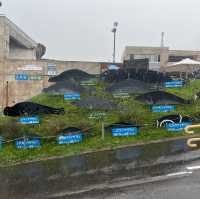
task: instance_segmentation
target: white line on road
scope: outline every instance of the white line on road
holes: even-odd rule
[[[188,169],[186,170],[199,170],[200,169],[200,165],[198,166],[185,167]]]
[[[167,174],[168,177],[177,176],[189,174],[193,174],[192,173],[191,171],[182,171],[184,172],[180,172]]]

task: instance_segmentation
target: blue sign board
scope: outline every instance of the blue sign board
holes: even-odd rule
[[[30,77],[26,74],[16,74],[15,76],[15,80],[28,80],[29,78]]]
[[[64,135],[58,136],[57,141],[59,142],[57,143],[61,145],[64,144],[70,144],[82,142],[83,138],[82,133],[77,133],[79,134]]]
[[[138,128],[136,127],[124,127],[122,128],[112,128],[112,136],[115,137],[130,136],[134,136],[138,134]]]
[[[19,122],[22,124],[39,124],[40,123],[39,118],[40,117],[23,117],[19,119]]]
[[[0,136],[0,149],[2,149],[4,140],[2,136]]]
[[[67,100],[80,100],[80,94],[78,93],[66,93],[68,94],[64,94],[64,99]]]
[[[183,87],[183,81],[181,80],[177,80],[179,81],[171,81],[165,82],[165,87],[168,88],[179,88]]]
[[[163,106],[159,105],[161,106],[152,106],[152,112],[167,112],[174,111],[175,110],[175,106],[171,105],[161,105]]]
[[[184,130],[185,127],[189,125],[191,125],[191,123],[190,122],[187,122],[183,123],[170,123],[166,125],[167,130],[170,131],[180,131]]]
[[[41,146],[40,139],[34,139],[30,140],[17,140],[15,143],[17,149],[28,149],[37,148]]]

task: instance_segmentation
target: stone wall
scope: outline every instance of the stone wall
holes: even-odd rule
[[[91,74],[100,74],[100,63],[94,62],[88,62],[68,61],[46,60],[37,60],[39,61],[31,60],[9,60],[1,61],[0,64],[0,104],[2,108],[6,106],[8,100],[8,105],[12,105],[19,102],[27,100],[36,95],[41,93],[42,89],[49,86],[48,79],[48,64],[55,64],[57,69],[57,73],[59,74],[66,70],[73,69],[80,69],[87,72]],[[15,74],[20,74],[22,73],[32,75],[42,75],[42,80],[15,80]],[[27,65],[32,65],[30,64],[42,67],[42,71],[24,71],[18,69]]]

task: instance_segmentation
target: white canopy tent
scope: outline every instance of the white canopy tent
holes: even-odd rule
[[[166,68],[165,66],[165,72],[173,72],[186,73],[187,78],[189,76],[187,75],[196,71],[200,70],[200,62],[198,61],[193,60],[189,58],[187,58],[180,61],[167,66]]]

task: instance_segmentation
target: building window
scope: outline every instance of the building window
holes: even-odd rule
[[[194,57],[192,56],[169,56],[169,60],[167,61],[172,62],[177,62],[187,58],[194,59]]]
[[[159,62],[160,60],[160,55],[132,55],[134,56],[134,60],[143,59],[148,59],[150,63],[151,62]]]
[[[130,54],[130,60],[134,60],[134,54]]]

